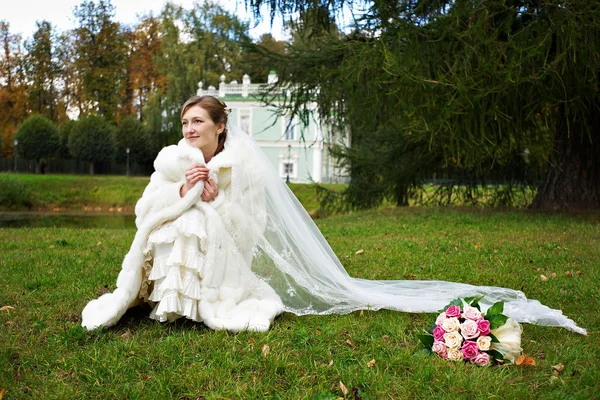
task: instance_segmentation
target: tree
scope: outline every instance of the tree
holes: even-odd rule
[[[56,87],[56,81],[58,69],[56,61],[55,39],[52,25],[47,21],[36,22],[37,29],[32,38],[24,44],[27,51],[26,62],[26,72],[28,77],[29,85],[28,89],[29,95],[29,104],[32,112],[43,115],[55,122],[59,119],[58,97]],[[59,110],[64,114],[64,107]]]
[[[74,120],[68,120],[58,127],[59,149],[58,147],[57,156],[62,159],[69,159],[72,157],[69,150],[69,138],[74,126],[77,122]]]
[[[156,135],[161,146],[176,142],[181,136],[180,107],[190,97],[196,93],[199,80],[206,86],[219,84],[221,75],[225,74],[240,81],[244,73],[241,63],[242,52],[240,42],[248,40],[247,24],[243,23],[214,3],[208,2],[201,5],[196,4],[194,9],[186,10],[171,3],[166,4],[161,14],[160,35],[161,52],[156,59],[158,70],[164,77],[164,85],[149,97],[144,114],[146,121]]]
[[[125,117],[118,123],[116,134],[116,161],[120,163],[125,163],[127,156],[126,148],[129,148],[129,153],[132,161],[141,165],[146,166],[152,163],[158,152],[157,147],[152,138],[147,128],[137,119],[130,117]]]
[[[58,69],[57,78],[57,88],[59,88],[59,104],[62,104],[66,110],[77,110],[79,115],[85,115],[88,110],[88,105],[84,88],[82,77],[78,72],[76,61],[77,55],[76,43],[77,39],[74,31],[68,31],[60,34],[56,48],[56,64]]]
[[[90,116],[80,118],[73,127],[68,140],[70,152],[73,158],[89,162],[90,164],[90,175],[94,175],[94,162],[110,161],[113,157],[115,152],[115,135],[114,128],[101,116]]]
[[[285,55],[287,41],[277,41],[270,33],[264,33],[255,44],[255,46],[248,46],[245,50],[244,57],[245,73],[249,75],[253,83],[267,83],[268,73],[275,68],[275,64],[271,62],[274,55]]]
[[[27,98],[26,79],[23,66],[24,62],[24,57],[21,46],[21,39],[19,35],[14,35],[10,33],[9,24],[4,21],[0,21],[0,129],[1,139],[3,142],[3,156],[12,156],[14,135],[19,124],[25,119],[27,112]]]
[[[161,45],[160,24],[160,20],[152,16],[145,16],[128,36],[128,41],[127,43],[129,52],[128,63],[128,87],[123,89],[130,95],[123,96],[129,104],[130,112],[126,114],[134,116],[142,121],[144,116],[143,111],[147,104],[151,95],[156,92],[163,89],[165,82],[165,77],[161,75],[155,62],[156,57],[160,56]]]
[[[341,129],[350,128],[352,135],[352,148],[339,152],[351,168],[352,180],[347,194],[357,207],[379,204],[386,195],[401,205],[424,177],[437,171],[449,178],[474,185],[493,180],[504,183],[531,182],[538,167],[544,171],[543,183],[531,206],[538,209],[600,208],[600,96],[598,79],[600,70],[600,3],[581,0],[569,0],[561,2],[512,0],[468,1],[457,2],[400,0],[364,2],[368,11],[352,32],[344,35],[319,35],[312,40],[311,46],[292,45],[288,57],[278,57],[279,87],[291,84],[296,87],[286,105],[297,112],[309,101],[318,101],[320,114]],[[307,0],[274,0],[267,3],[275,10],[310,9],[315,2]],[[327,12],[334,13],[344,0],[328,2]],[[375,194],[360,188],[364,184],[378,187]],[[411,160],[425,160],[414,165],[397,165]],[[256,9],[263,1],[247,0]]]
[[[53,122],[46,117],[39,114],[34,114],[22,123],[16,133],[16,137],[19,142],[19,151],[21,156],[27,159],[36,161],[36,173],[40,173],[42,160],[43,158],[55,156],[59,148],[59,140],[58,131]]]
[[[82,83],[83,93],[85,98],[82,104],[84,115],[92,111],[103,116],[109,121],[114,121],[119,104],[120,89],[124,79],[126,79],[126,48],[120,30],[120,25],[113,21],[114,9],[109,0],[100,0],[96,3],[90,0],[83,0],[81,4],[73,9],[76,22],[74,48],[74,61],[77,73]]]

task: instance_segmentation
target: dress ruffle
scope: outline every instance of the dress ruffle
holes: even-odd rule
[[[156,304],[149,317],[162,322],[175,320],[181,317],[185,317],[198,322],[202,321],[199,311],[198,303],[201,295],[201,279],[204,262],[206,234],[204,230],[203,217],[198,210],[190,209],[176,220],[165,224],[152,232],[149,236],[145,251],[146,260],[145,265],[145,279],[140,292],[140,296]],[[152,292],[148,297],[148,291],[152,287]]]

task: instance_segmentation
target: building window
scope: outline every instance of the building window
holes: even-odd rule
[[[296,181],[298,177],[298,170],[299,166],[298,161],[298,154],[294,151],[292,151],[291,145],[288,145],[286,149],[281,151],[279,155],[279,174],[281,178],[287,182]]]
[[[294,164],[292,163],[284,163],[283,165],[283,169],[284,175],[288,175],[293,176],[294,174]]]
[[[251,110],[249,109],[241,109],[239,113],[239,125],[242,130],[248,134],[251,135]]]
[[[295,121],[291,118],[289,117],[285,117],[284,122],[284,139],[287,140],[295,140],[296,138],[296,133],[297,125]]]

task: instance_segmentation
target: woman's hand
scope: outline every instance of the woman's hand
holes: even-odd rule
[[[196,183],[202,180],[208,179],[209,169],[204,165],[195,164],[186,170],[185,174],[186,182],[180,189],[180,196],[184,197],[186,193],[194,187]]]
[[[213,200],[217,195],[218,194],[218,190],[217,186],[213,180],[209,178],[205,181],[203,193],[202,192],[201,198],[204,202],[208,202]]]

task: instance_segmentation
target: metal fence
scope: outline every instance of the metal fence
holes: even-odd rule
[[[90,163],[71,159],[47,159],[43,167],[44,173],[55,174],[68,174],[85,175],[89,174]],[[21,158],[0,158],[0,172],[32,173],[36,173],[36,162],[33,160],[28,160]],[[100,175],[127,175],[127,165],[111,161],[109,162],[98,162],[94,163],[94,173]],[[138,176],[150,175],[153,171],[148,167],[143,166],[136,163],[130,163],[130,175],[140,175]]]

